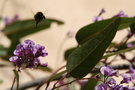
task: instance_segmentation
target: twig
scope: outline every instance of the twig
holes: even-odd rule
[[[52,90],[54,90],[54,89],[62,87],[66,85],[71,84],[76,81],[81,80],[89,79],[93,79],[103,82],[101,79],[97,79],[93,77],[89,77],[91,78],[86,78],[76,79],[70,82],[57,86],[53,87]]]
[[[51,89],[53,90],[60,87],[70,84],[76,81],[80,80],[81,79],[76,79],[72,81],[58,86],[57,87],[55,86]]]
[[[24,84],[20,85],[19,90],[25,90],[32,87],[36,86],[40,84],[44,81],[45,82],[48,82],[49,78],[50,80],[50,75],[49,77],[42,78],[30,81]],[[130,65],[125,64],[127,65],[124,64],[122,65],[116,65],[110,66],[114,69],[119,69],[120,70],[129,69],[129,67]],[[97,67],[93,69],[90,73],[95,73],[100,71],[100,67]],[[56,78],[51,81],[59,80],[61,78]],[[12,90],[16,90],[17,89],[12,89]],[[11,89],[12,88],[8,89],[9,90],[11,90]],[[135,66],[132,67],[135,68]],[[60,75],[60,77],[61,77],[61,76]],[[94,79],[94,78],[93,77],[93,79]],[[45,84],[46,83],[44,83],[44,84]]]
[[[49,80],[43,80],[36,89],[37,90],[39,90],[41,86],[45,84],[46,83],[50,82],[50,78],[53,76],[59,71],[65,67],[65,65],[61,67],[52,74],[48,79]],[[46,88],[49,86],[48,84]]]

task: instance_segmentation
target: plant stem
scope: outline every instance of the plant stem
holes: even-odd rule
[[[13,88],[16,78],[16,77],[15,75],[11,88],[11,90],[13,90]]]

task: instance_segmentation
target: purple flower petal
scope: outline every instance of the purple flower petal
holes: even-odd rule
[[[114,16],[115,17],[128,17],[128,15],[123,12],[125,11],[120,11],[119,13]]]
[[[103,17],[99,16],[95,16],[93,19],[94,22],[103,20]]]
[[[102,68],[101,66],[100,72],[105,76],[117,76],[118,75],[118,71],[113,69],[114,68],[112,68],[108,66],[103,66]]]
[[[123,90],[123,85],[115,85],[115,86],[110,89],[112,90]]]
[[[43,63],[45,64],[41,64],[41,66],[46,67],[48,66],[48,63]]]
[[[123,79],[121,82],[122,83],[127,83],[131,82],[131,77],[130,77],[126,74],[124,74],[122,75]]]
[[[129,48],[133,46],[133,44],[132,43],[128,43],[127,46]]]
[[[112,78],[110,78],[107,82],[107,84],[112,85],[116,85],[116,81]]]
[[[107,84],[103,83],[99,84],[101,85],[96,86],[95,90],[109,90],[107,88]]]
[[[18,60],[18,56],[13,56],[8,59],[12,62],[16,62]]]
[[[128,73],[134,73],[134,70],[132,66],[130,66],[129,69]]]

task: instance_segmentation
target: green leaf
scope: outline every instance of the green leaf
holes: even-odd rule
[[[37,27],[36,26],[35,21],[32,19],[28,20],[25,20],[17,21],[6,26],[3,30],[3,31],[10,39],[11,35],[12,37],[15,36],[16,38],[20,38],[30,34],[35,33],[48,28],[50,27],[52,23],[56,23],[60,25],[64,23],[63,22],[58,20],[52,19],[48,19],[44,20],[40,23],[39,23]]]
[[[81,78],[88,74],[94,67],[99,61],[102,57],[106,49],[110,44],[116,33],[116,32],[121,20],[121,18],[117,18],[115,19],[103,28],[102,32],[99,33],[78,48],[72,52],[68,58],[67,66],[65,67],[67,67],[67,71],[68,71],[70,75],[76,78]],[[94,26],[93,28],[95,28]],[[80,72],[82,73],[79,73]]]
[[[82,44],[86,42],[86,41],[90,39],[96,35],[104,29],[104,27],[107,27],[105,26],[112,22],[115,18],[110,18],[112,19],[108,19],[96,22],[85,26],[78,31],[76,35],[76,39],[78,43],[78,44]],[[118,29],[123,29],[129,27],[132,22],[135,22],[135,18],[122,18],[121,22]]]
[[[2,45],[0,45],[0,56],[6,56],[7,54],[7,48],[6,48]]]
[[[112,42],[109,46],[108,48],[110,49],[116,46],[118,44],[116,42]]]
[[[72,47],[74,48],[71,48],[65,51],[64,56],[64,57],[66,61],[68,57],[76,48],[77,47]]]
[[[33,69],[41,70],[47,72],[52,72],[52,69],[49,67],[47,67],[39,66]]]
[[[120,25],[118,29],[119,30],[121,30],[130,26],[130,24],[135,22],[135,17],[122,17]]]
[[[130,25],[130,29],[132,33],[135,33],[135,23],[133,23]]]

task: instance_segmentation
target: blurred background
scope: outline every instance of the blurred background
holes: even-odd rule
[[[106,9],[106,13],[102,15],[104,18],[108,18],[113,16],[122,10],[127,14],[130,16],[135,16],[135,0],[0,0],[0,16],[3,17],[7,17],[11,18],[18,14],[20,20],[29,19],[34,19],[34,15],[39,11],[43,12],[47,19],[48,18],[52,18],[60,20],[64,22],[64,24],[59,26],[55,23],[52,24],[50,28],[44,31],[41,31],[37,33],[33,34],[32,34],[21,39],[21,41],[28,39],[32,40],[37,43],[46,47],[46,49],[49,55],[47,57],[43,58],[42,57],[42,62],[48,62],[48,64],[54,71],[65,64],[63,54],[64,56],[64,51],[69,48],[77,45],[77,44],[74,37],[75,37],[75,33],[82,27],[88,24],[94,22],[92,21],[95,15],[96,17],[102,8]],[[0,80],[2,80],[2,82],[0,85],[0,90],[6,90],[11,87],[14,75],[12,71],[14,69],[10,67],[6,67],[8,68],[0,68]],[[49,74],[41,71],[31,70],[33,69],[29,70],[31,74],[36,74],[32,76],[35,78],[43,77],[48,75]],[[0,34],[0,44],[4,44],[7,48],[10,44],[10,42],[1,32]],[[31,80],[27,74],[22,71],[20,77],[20,83],[24,83]],[[116,36],[114,40],[119,41],[125,35],[126,31],[119,31]],[[0,29],[4,28],[4,26],[2,22],[0,25]],[[71,35],[72,37],[69,36],[69,32]],[[0,61],[1,63],[5,63],[1,61]],[[33,89],[28,89],[31,90]]]

